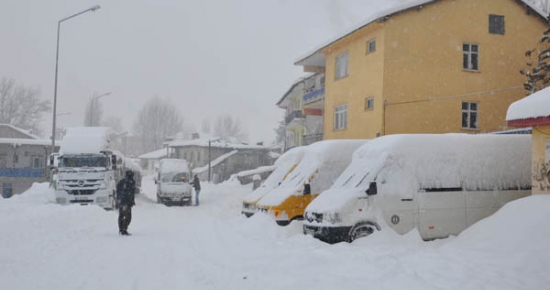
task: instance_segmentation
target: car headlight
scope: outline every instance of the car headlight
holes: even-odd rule
[[[341,221],[339,213],[327,213],[323,215],[323,220],[332,224],[336,223],[341,222]]]
[[[64,197],[57,197],[56,199],[56,203],[61,204],[65,204],[66,202],[66,198]]]

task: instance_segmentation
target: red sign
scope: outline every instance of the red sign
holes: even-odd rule
[[[304,115],[322,116],[323,114],[323,109],[322,109],[304,108],[303,111]]]

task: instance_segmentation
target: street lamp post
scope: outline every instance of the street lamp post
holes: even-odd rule
[[[95,103],[102,97],[107,96],[111,94],[111,92],[108,92],[101,95],[96,96],[92,97],[92,100],[90,112],[90,125],[92,126],[96,126],[94,118],[94,113]],[[97,120],[98,122],[100,121],[98,120]]]
[[[53,113],[52,117],[53,119],[52,130],[52,134],[51,139],[52,137],[51,153],[55,152],[55,139],[56,121],[57,89],[58,67],[59,51],[59,47],[60,31],[61,23],[65,21],[80,15],[90,11],[95,11],[101,8],[98,4],[94,6],[80,12],[67,17],[62,19],[58,21],[57,33],[57,37],[56,60],[55,77],[54,92]]]

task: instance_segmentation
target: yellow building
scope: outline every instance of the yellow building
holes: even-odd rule
[[[518,127],[532,127],[532,194],[550,193],[550,88],[546,88],[514,103],[509,107],[506,118],[509,126]]]
[[[380,12],[356,28],[319,48],[295,62],[309,72],[325,72],[324,139],[372,138],[382,135],[402,133],[444,133],[451,132],[474,133],[500,131],[506,129],[505,115],[509,105],[523,96],[522,82],[526,79],[518,73],[527,60],[524,53],[535,45],[547,23],[542,13],[525,1],[505,0],[434,0],[428,1],[416,1],[410,6],[401,6],[389,11]]]

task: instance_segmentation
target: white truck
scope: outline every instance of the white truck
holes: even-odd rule
[[[158,176],[154,179],[157,184],[157,202],[167,205],[177,204],[182,206],[185,205],[192,205],[193,189],[190,183],[191,179],[190,172],[187,161],[183,159],[170,159],[162,159],[159,164]]]
[[[404,234],[416,228],[423,239],[428,240],[457,235],[471,225],[495,212],[508,202],[531,194],[531,137],[522,135],[417,134],[413,135],[391,135],[378,138],[355,150],[352,162],[329,189],[321,193],[306,209],[303,227],[304,233],[330,243],[346,241],[350,242],[379,230],[393,230],[399,234]]]
[[[122,170],[124,157],[120,154],[114,153],[110,147],[110,129],[105,127],[77,127],[68,129],[62,141],[59,154],[57,156],[57,164],[56,173],[52,184],[55,190],[55,201],[59,204],[96,204],[106,209],[114,209],[116,202],[116,184],[123,176]]]

